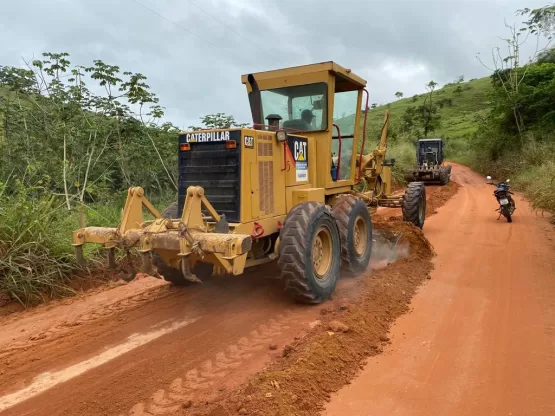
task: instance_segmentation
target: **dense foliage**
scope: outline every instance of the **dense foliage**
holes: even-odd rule
[[[104,200],[117,191],[139,183],[151,192],[161,193],[176,188],[176,128],[170,124],[156,125],[164,113],[156,96],[149,91],[145,76],[139,73],[123,72],[117,67],[96,60],[91,67],[72,66],[66,53],[44,53],[44,59],[32,61],[27,69],[0,66],[0,111],[3,126],[0,136],[0,178],[12,177],[7,192],[14,192],[14,178],[29,186],[39,185],[65,198],[66,208],[70,209],[78,203]]]
[[[99,225],[116,225],[126,189],[131,186],[142,185],[152,197],[173,199],[176,188],[177,129],[171,124],[159,124],[164,109],[158,105],[158,98],[149,91],[145,76],[139,73],[121,72],[119,67],[96,61],[89,67],[71,65],[67,53],[44,53],[42,59],[28,63],[27,69],[0,66],[0,290],[25,304],[39,300],[45,295],[57,296],[71,292],[65,282],[74,267],[70,242],[71,232],[80,224],[78,211]]]

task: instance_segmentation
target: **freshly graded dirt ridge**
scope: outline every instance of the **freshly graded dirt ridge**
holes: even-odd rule
[[[330,399],[330,394],[349,382],[362,367],[366,358],[380,353],[389,340],[387,334],[395,319],[408,311],[411,298],[428,276],[432,268],[430,260],[433,255],[433,250],[419,229],[410,224],[379,221],[374,223],[375,228],[393,231],[402,231],[411,245],[411,254],[386,268],[373,272],[371,278],[357,280],[356,296],[350,299],[337,299],[321,308],[317,326],[305,337],[285,346],[280,357],[267,369],[259,373],[240,389],[223,396],[218,402],[201,406],[197,409],[184,409],[178,414],[201,416],[217,416],[243,414],[248,415],[312,415],[324,408],[323,404]]]
[[[430,216],[437,213],[437,209],[441,207],[457,193],[460,187],[458,183],[452,180],[445,186],[434,186],[433,188],[430,186],[427,187],[427,200],[426,215]]]

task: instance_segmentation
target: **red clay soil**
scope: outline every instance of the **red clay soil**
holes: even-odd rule
[[[554,352],[555,304],[555,233],[547,218],[537,215],[520,195],[515,195],[516,207],[512,223],[498,217],[492,186],[486,184],[484,178],[459,165],[453,164],[453,177],[461,186],[458,193],[434,215],[428,219],[424,228],[426,236],[434,246],[436,253],[434,269],[426,287],[419,291],[412,301],[413,311],[401,317],[388,335],[392,341],[380,356],[370,358],[367,366],[350,384],[334,394],[326,407],[325,416],[408,415],[412,416],[445,415],[459,416],[518,415],[555,416],[555,356]]]
[[[437,210],[443,206],[448,201],[458,192],[460,186],[456,181],[451,180],[447,186],[434,185],[426,185],[426,202],[427,200],[426,215],[427,218],[437,213]],[[380,208],[375,213],[374,211],[373,221],[382,218],[386,218],[392,221],[402,221],[402,215],[399,209],[389,208]]]
[[[442,206],[449,200],[458,192],[460,186],[456,181],[451,180],[446,186],[429,186],[426,188],[427,196],[427,204],[426,215],[428,216],[432,215],[436,213],[438,208]]]
[[[336,391],[351,380],[361,368],[366,358],[381,353],[384,344],[388,344],[387,332],[397,317],[409,311],[410,300],[421,284],[426,280],[432,268],[430,260],[434,251],[419,229],[410,224],[379,221],[373,225],[378,229],[403,232],[411,245],[411,255],[383,269],[374,271],[371,278],[357,280],[357,297],[349,299],[338,299],[322,308],[319,323],[311,332],[281,350],[281,356],[266,369],[255,376],[245,385],[235,391],[224,393],[210,404],[203,403],[197,407],[190,403],[178,414],[199,416],[248,415],[314,415],[330,397],[330,393]]]
[[[413,250],[409,257],[400,260],[384,269],[374,270],[372,278],[341,279],[336,290],[336,299],[320,307],[310,307],[292,304],[284,294],[274,266],[262,267],[239,277],[212,278],[201,285],[180,289],[148,276],[141,276],[131,283],[111,282],[100,288],[91,289],[75,297],[56,301],[0,318],[0,412],[4,415],[88,415],[126,414],[133,415],[168,414],[223,414],[267,409],[269,399],[273,412],[279,412],[310,407],[321,408],[330,392],[338,389],[354,375],[366,357],[379,353],[387,339],[387,330],[396,318],[407,311],[411,297],[430,273],[432,250],[420,230],[400,221],[386,221],[378,215],[373,218],[375,228],[385,230],[402,230],[411,242]],[[325,390],[319,391],[314,377]]]

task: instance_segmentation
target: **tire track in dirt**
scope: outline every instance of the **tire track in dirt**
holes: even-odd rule
[[[104,349],[117,344],[131,333],[140,332],[181,316],[203,316],[200,320],[189,326],[134,350],[108,364],[94,369],[8,410],[6,415],[64,415],[68,413],[90,415],[123,414],[168,414],[185,400],[209,399],[220,393],[220,389],[232,388],[250,373],[257,371],[269,360],[282,352],[269,349],[270,344],[282,346],[309,329],[308,324],[318,316],[318,309],[293,304],[284,294],[280,282],[269,279],[271,270],[266,267],[241,278],[217,278],[195,288],[169,289],[169,295],[133,308],[133,302],[121,302],[82,325],[73,326],[67,334],[37,341],[32,348],[23,348],[11,357],[7,372],[0,374],[0,394],[10,394],[29,385],[41,372],[60,369],[95,356]]]
[[[218,352],[213,358],[206,361],[200,366],[189,370],[181,377],[177,377],[165,388],[157,390],[148,400],[137,403],[127,412],[119,414],[119,416],[165,415],[174,413],[198,399],[200,393],[213,389],[215,380],[225,378],[232,371],[239,368],[245,361],[250,359],[254,353],[269,347],[272,341],[276,340],[284,331],[290,328],[291,320],[297,319],[295,313],[290,310],[279,315],[274,319],[270,319],[269,324],[261,324],[246,337],[242,337],[234,344],[229,345],[226,349]]]
[[[1,331],[0,336],[0,358],[28,347],[30,343],[34,345],[37,341],[54,339],[74,330],[78,326],[100,320],[119,313],[136,309],[146,303],[164,298],[175,293],[175,289],[164,282],[148,277],[152,282],[141,285],[139,289],[135,288],[134,283],[114,288],[102,293],[95,291],[82,297],[64,301],[56,307],[50,308],[45,311],[38,309],[15,313],[0,320]],[[19,336],[13,337],[15,331],[10,328],[17,327]],[[94,298],[100,298],[96,302]],[[142,289],[145,285],[147,289]]]
[[[455,179],[463,184],[460,193],[425,226],[425,233],[436,248],[437,256],[429,285],[414,298],[415,311],[399,320],[391,332],[392,344],[385,355],[371,359],[359,377],[331,398],[325,415],[446,415],[555,415],[555,400],[552,393],[555,385],[555,359],[552,334],[553,320],[555,262],[553,256],[553,245],[545,235],[547,219],[535,218],[525,200],[519,194],[515,195],[517,209],[513,223],[508,224],[503,217],[497,221],[496,202],[492,192],[494,188],[482,177],[462,166],[454,166]]]
[[[286,344],[296,344],[309,329],[309,323],[319,318],[320,308],[308,308],[293,304],[284,294],[281,283],[269,279],[276,274],[275,266],[260,268],[240,277],[215,279],[198,286],[182,289],[173,288],[160,281],[148,284],[148,278],[135,282],[41,311],[13,316],[6,320],[8,326],[0,327],[0,362],[11,361],[5,372],[0,373],[0,394],[8,394],[29,385],[35,377],[45,371],[62,369],[98,354],[104,349],[116,345],[132,333],[138,333],[184,316],[198,315],[203,318],[193,324],[140,347],[113,361],[83,374],[7,411],[6,416],[83,414],[88,415],[148,415],[180,413],[186,405],[196,410],[207,402],[216,400],[226,392],[235,388],[282,353],[281,348]],[[341,279],[335,297],[357,297],[365,286],[362,280]],[[270,350],[269,344],[278,344],[281,350]],[[17,327],[23,324],[25,331],[21,334]],[[382,278],[388,274],[387,270],[381,270]],[[405,265],[401,267],[408,272],[411,268]]]

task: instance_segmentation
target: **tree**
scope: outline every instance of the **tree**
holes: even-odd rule
[[[395,93],[395,96],[399,99],[403,98],[404,94],[401,92],[399,91]]]
[[[528,15],[529,19],[521,26],[504,24],[509,31],[509,37],[502,39],[506,45],[504,49],[508,54],[504,56],[500,47],[492,49],[492,67],[483,63],[478,53],[477,59],[485,68],[491,71],[495,82],[499,85],[504,93],[507,105],[511,110],[516,129],[521,137],[524,130],[524,120],[522,120],[520,99],[521,93],[521,86],[531,66],[538,56],[547,50],[555,34],[555,4],[537,9],[524,9],[517,11],[521,15]],[[532,56],[526,64],[522,65],[521,52],[522,46],[526,43],[530,36],[536,37],[536,47]],[[539,47],[541,37],[545,37],[547,41],[545,45]]]
[[[168,123],[157,126],[164,113],[155,94],[150,91],[144,75],[127,71],[121,72],[119,67],[95,60],[91,66],[72,65],[68,53],[43,53],[42,58],[27,63],[27,69],[0,67],[0,87],[13,92],[0,98],[0,114],[3,126],[0,136],[0,182],[11,177],[10,186],[19,181],[27,188],[39,186],[56,197],[62,197],[67,209],[110,196],[116,191],[138,184],[149,190],[176,190],[176,170],[167,168],[168,164],[176,166],[176,129]],[[14,192],[12,187],[7,193]]]
[[[226,129],[230,128],[235,127],[241,128],[249,125],[249,123],[237,123],[232,115],[228,115],[224,113],[218,113],[214,114],[211,114],[200,117],[202,124],[203,122],[204,127],[190,126],[188,128],[194,131],[205,129]]]
[[[371,105],[371,109],[373,109],[377,108],[378,104],[376,103],[372,103]]]
[[[460,84],[464,82],[464,75],[461,75],[457,77],[455,81],[456,84]]]
[[[555,34],[555,3],[536,9],[525,8],[517,11],[521,16],[528,15],[529,19],[527,21],[523,22],[525,26],[525,30],[534,35],[543,35],[550,41],[552,40]]]
[[[549,63],[555,64],[555,47],[551,47],[553,48],[547,49],[539,53],[536,61],[538,64]]]
[[[433,99],[433,94],[438,84],[432,80],[424,86],[428,92],[424,100],[424,103],[416,108],[415,120],[419,122],[423,129],[424,136],[427,136],[431,132],[435,130],[439,127],[440,123],[440,115],[436,113],[438,113],[438,107],[434,104]]]
[[[412,102],[416,102],[418,99],[418,95],[414,94],[416,95],[413,95],[412,100]]]

